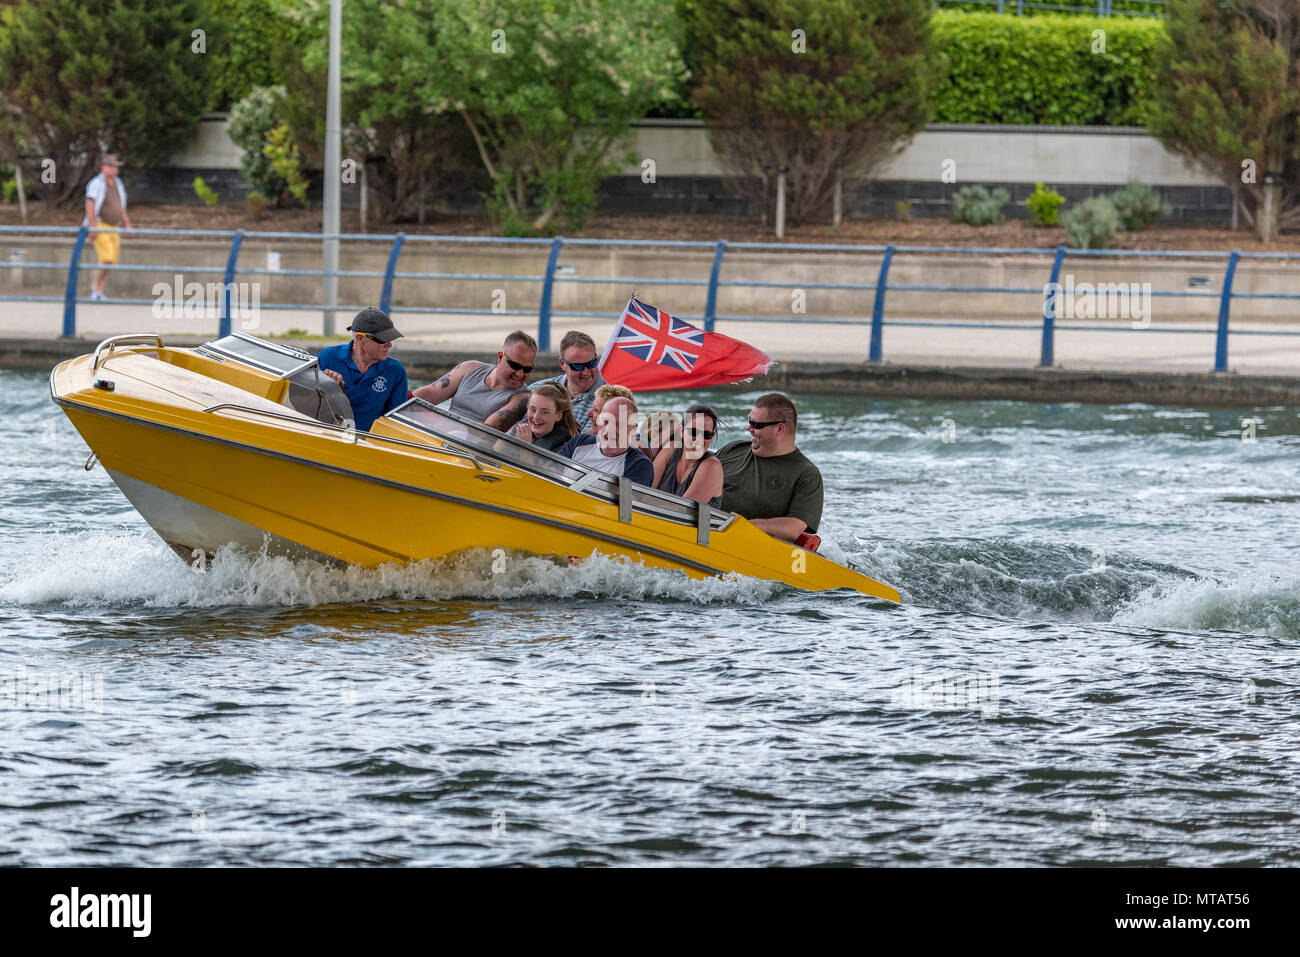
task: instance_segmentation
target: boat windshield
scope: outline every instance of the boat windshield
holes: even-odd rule
[[[285,404],[301,413],[324,423],[349,428],[354,428],[354,416],[350,402],[340,386],[327,376],[320,374],[316,357],[283,344],[266,341],[235,331],[230,335],[203,345],[196,350],[224,361],[232,359],[289,381]]]
[[[387,417],[418,428],[450,443],[605,501],[618,502],[619,481],[617,477],[600,472],[444,409],[438,408],[421,399],[413,398],[389,413]],[[683,524],[696,525],[700,521],[697,502],[634,483],[631,487],[631,506],[633,510]],[[733,520],[731,513],[709,508],[709,526],[715,530],[727,527]]]

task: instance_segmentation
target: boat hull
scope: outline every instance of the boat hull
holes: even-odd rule
[[[701,544],[694,528],[638,512],[620,516],[619,507],[486,458],[475,458],[447,449],[417,430],[383,420],[375,428],[391,435],[363,437],[304,419],[288,423],[265,417],[279,404],[218,411],[221,388],[186,406],[158,388],[159,358],[124,353],[107,360],[115,382],[112,392],[86,388],[86,357],[61,364],[51,377],[52,395],[123,492],[161,537],[188,561],[202,560],[226,544],[340,564],[367,566],[442,558],[476,548],[497,548],[563,557],[602,554],[702,577],[733,572],[810,589],[848,588],[896,603],[897,591],[818,555],[774,539],[739,518]]]

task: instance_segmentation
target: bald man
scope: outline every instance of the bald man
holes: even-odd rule
[[[631,445],[630,436],[636,423],[637,407],[631,399],[616,397],[605,402],[596,421],[596,432],[579,434],[573,438],[560,450],[560,454],[591,468],[617,476],[625,476],[638,484],[653,486],[654,464],[641,450]]]

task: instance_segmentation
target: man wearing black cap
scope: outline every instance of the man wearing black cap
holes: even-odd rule
[[[376,419],[406,401],[408,397],[407,375],[401,363],[389,357],[392,341],[401,336],[388,315],[375,307],[367,307],[358,313],[348,328],[353,334],[352,341],[322,349],[317,356],[320,370],[342,387],[352,406],[356,429],[368,432]]]

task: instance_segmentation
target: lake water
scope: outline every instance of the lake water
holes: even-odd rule
[[[596,559],[570,569],[516,553],[502,576],[485,553],[447,567],[347,570],[223,552],[206,573],[186,567],[145,525],[101,469],[82,470],[88,450],[50,399],[45,375],[0,371],[3,543],[0,547],[0,865],[528,864],[867,865],[1296,864],[1300,859],[1300,567],[1298,563],[1300,419],[1295,408],[1245,411],[800,397],[800,446],[825,473],[825,544],[902,591],[897,609],[855,594],[812,594],[749,579],[700,582]],[[736,432],[753,396],[713,394],[709,397]]]

